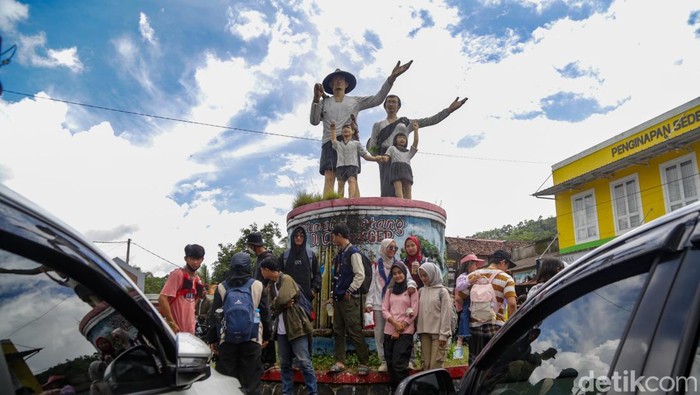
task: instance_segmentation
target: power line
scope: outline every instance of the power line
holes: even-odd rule
[[[114,250],[121,247],[120,245],[115,245],[111,248],[103,250],[105,254],[109,253]]]
[[[138,244],[132,240],[131,239],[131,244],[132,244],[140,248],[146,252],[168,263],[177,267],[179,267],[180,266],[176,264],[157,254]],[[110,244],[123,244],[128,242],[126,241],[93,241],[93,243]]]
[[[251,129],[241,128],[190,120],[180,118],[170,117],[120,109],[85,103],[36,95],[9,90],[3,92],[36,99],[46,100],[91,108],[130,115],[164,120],[202,126],[250,133],[296,139],[308,141],[321,142],[321,139],[299,136],[288,135],[280,133],[260,131]],[[474,157],[463,155],[455,155],[438,153],[422,152],[418,154],[466,159],[488,161],[535,164],[544,164],[549,165],[549,163],[543,162],[508,159],[478,157]]]
[[[298,136],[287,135],[279,133],[259,131],[250,129],[240,128],[196,121],[178,118],[157,115],[107,107],[55,98],[39,96],[31,94],[23,93],[9,90],[5,90],[5,92],[22,96],[30,97],[30,98],[47,100],[80,106],[108,111],[144,117],[171,121],[209,127],[259,134],[298,139],[302,140],[315,141],[320,142],[320,139]]]
[[[547,162],[529,161],[522,160],[504,159],[489,158],[468,156],[456,155],[437,153],[422,152],[418,152],[426,155],[447,157],[460,158],[476,160],[490,161],[507,162],[516,163],[539,164],[550,165]]]
[[[156,257],[174,266],[179,267],[181,267],[180,266],[153,252],[138,244],[132,240],[131,243],[132,244],[138,247]]]

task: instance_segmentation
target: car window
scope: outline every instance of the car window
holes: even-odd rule
[[[587,390],[586,385],[594,385],[586,379],[607,376],[610,366],[634,306],[647,277],[644,273],[615,282],[587,293],[555,311],[525,333],[490,365],[483,368],[478,378],[478,393],[482,394],[518,393],[548,393],[553,389],[557,393],[571,393],[572,388]]]
[[[35,393],[72,386],[76,393],[88,393],[93,382],[99,383],[98,376],[111,361],[126,350],[140,344],[148,346],[135,327],[114,309],[84,285],[42,264],[0,249],[0,336],[13,378],[19,393]]]

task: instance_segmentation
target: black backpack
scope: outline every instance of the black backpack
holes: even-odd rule
[[[360,294],[367,294],[370,288],[373,273],[372,262],[368,257],[357,248],[353,245],[346,253],[345,258],[346,264],[351,265],[351,256],[355,253],[359,253],[362,258],[362,262],[365,274],[363,282],[358,290]]]

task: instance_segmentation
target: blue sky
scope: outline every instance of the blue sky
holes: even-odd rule
[[[700,7],[696,1],[560,1],[534,0],[331,2],[309,1],[157,1],[141,2],[104,1],[73,5],[43,1],[0,0],[0,29],[4,49],[15,43],[19,49],[9,65],[0,68],[0,78],[6,91],[0,98],[0,181],[43,206],[94,240],[113,241],[129,239],[180,265],[183,245],[196,241],[206,246],[208,262],[214,261],[218,244],[237,240],[240,228],[275,221],[283,227],[297,191],[321,192],[323,181],[318,172],[321,128],[308,123],[313,84],[337,68],[352,72],[359,80],[353,95],[374,95],[397,62],[415,61],[391,90],[403,99],[400,115],[419,118],[436,114],[457,97],[470,97],[466,104],[442,123],[422,130],[418,156],[412,161],[415,175],[414,198],[441,205],[448,212],[447,236],[461,236],[554,213],[554,202],[530,196],[542,185],[551,185],[551,165],[698,96],[697,83],[700,77]],[[359,181],[362,196],[379,196],[377,165],[365,162]],[[132,249],[132,263],[161,274],[173,267],[143,251]],[[360,113],[361,140],[367,140],[373,123],[385,118],[382,108]],[[125,257],[123,245],[100,245],[109,255]]]

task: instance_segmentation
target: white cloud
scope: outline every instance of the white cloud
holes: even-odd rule
[[[236,11],[231,6],[227,10],[228,23],[227,28],[231,33],[240,37],[244,40],[247,41],[269,34],[270,30],[269,24],[266,20],[265,15],[260,12],[253,10]]]
[[[227,124],[230,119],[249,105],[249,94],[258,87],[258,76],[246,63],[245,59],[239,58],[221,59],[212,54],[206,54],[204,64],[195,71],[195,82],[198,89],[198,104],[191,111],[193,119],[197,119],[204,122],[223,125]]]
[[[195,104],[180,117],[224,126],[248,110],[261,115],[255,129],[308,138],[320,138],[322,128],[309,125],[311,86],[337,67],[349,70],[359,79],[355,95],[375,94],[397,61],[416,60],[410,70],[397,80],[391,92],[402,97],[401,116],[427,117],[445,108],[456,96],[468,96],[470,101],[440,124],[422,130],[418,155],[414,159],[414,198],[441,205],[448,213],[446,236],[464,236],[503,225],[554,214],[554,203],[529,196],[551,175],[551,165],[698,96],[693,82],[700,79],[700,44],[687,20],[692,1],[663,3],[615,2],[608,12],[579,21],[563,19],[537,29],[531,40],[524,43],[513,32],[503,37],[477,36],[467,31],[452,31],[460,22],[458,9],[439,1],[315,3],[309,0],[296,5],[294,17],[278,9],[266,15],[256,11],[243,11],[226,27],[243,40],[268,39],[266,52],[249,58],[245,50],[230,53],[204,48],[191,74],[183,73],[180,83],[191,87]],[[0,180],[84,232],[107,232],[117,238],[128,238],[180,265],[183,245],[199,241],[208,251],[205,264],[216,260],[217,243],[234,242],[243,227],[275,220],[282,226],[296,191],[320,192],[323,181],[316,169],[321,142],[311,141],[311,154],[289,152],[290,138],[266,135],[218,155],[213,162],[243,157],[253,176],[263,160],[283,158],[278,172],[260,175],[272,185],[287,187],[289,192],[271,196],[249,194],[260,206],[238,213],[219,208],[228,191],[211,182],[219,168],[193,160],[203,151],[223,147],[227,142],[210,143],[222,135],[220,129],[186,124],[165,125],[145,148],[116,135],[110,123],[96,123],[73,135],[66,128],[66,105],[44,101],[23,100],[15,103],[0,102]],[[579,123],[557,122],[542,118],[515,121],[512,114],[540,110],[540,99],[562,91],[593,97],[604,107],[629,98],[622,107],[605,115],[594,115]],[[115,69],[136,80],[153,98],[154,106],[167,105],[153,76],[162,64],[149,57],[138,38],[121,35],[113,40]],[[145,251],[132,247],[132,263],[159,275],[174,267]],[[359,181],[362,196],[379,196],[377,165],[365,161]],[[555,70],[572,62],[597,71],[596,78],[564,78]],[[372,124],[385,116],[381,108],[363,111],[359,118],[363,143],[368,138]],[[183,180],[195,180],[181,188],[189,188],[195,199],[180,205],[170,197]],[[455,145],[468,134],[484,138],[468,151]],[[262,100],[284,100],[285,106],[265,113]],[[426,11],[435,24],[408,35],[421,26],[419,11]],[[499,62],[483,61],[491,54],[507,54]],[[38,34],[33,48],[44,48],[47,40]],[[305,87],[301,93],[290,90],[301,82]],[[40,158],[51,165],[36,166],[36,158]],[[378,37],[379,44],[368,43],[367,37]],[[302,71],[289,72],[299,64],[306,65]],[[111,254],[124,256],[117,248]]]
[[[79,72],[83,70],[83,65],[78,56],[76,47],[59,50],[47,49],[47,56],[49,60],[49,64],[56,65],[60,65],[66,67],[75,72]]]
[[[208,201],[195,208],[178,205],[168,198],[177,182],[194,174],[205,173],[214,169],[189,160],[190,154],[207,144],[190,131],[179,128],[156,137],[149,148],[136,146],[115,135],[109,124],[103,123],[83,132],[72,135],[60,126],[67,111],[65,104],[26,99],[14,104],[0,103],[2,112],[9,115],[0,119],[0,139],[5,142],[0,148],[1,163],[14,169],[13,175],[5,183],[83,232],[105,231],[111,229],[124,229],[122,237],[130,236],[135,241],[147,240],[145,246],[179,264],[181,260],[181,249],[193,234],[190,222],[201,217],[198,213],[203,210],[211,214],[214,210]],[[134,251],[134,263],[148,270],[161,262],[143,251]],[[46,165],[39,168],[33,165],[39,156]],[[213,240],[206,245],[213,251],[220,240]],[[165,231],[170,236],[162,237]]]
[[[158,88],[153,81],[151,64],[142,54],[142,50],[133,39],[127,36],[123,36],[111,40],[116,52],[115,67],[122,73],[137,81],[143,89],[149,93],[149,95],[159,97]]]
[[[7,32],[13,31],[16,23],[26,20],[29,15],[29,7],[14,0],[0,0],[0,30]]]
[[[154,30],[149,23],[147,15],[141,11],[139,19],[139,31],[143,40],[154,46],[157,45],[157,39],[155,35],[155,31]]]
[[[55,49],[47,48],[47,39],[44,32],[41,32],[33,36],[29,36],[19,35],[18,47],[22,49],[17,51],[17,58],[20,63],[28,64],[32,66],[48,68],[65,67],[75,73],[80,73],[83,69],[83,65],[78,55],[78,51],[76,47],[60,49]]]
[[[259,71],[269,75],[274,74],[276,70],[283,70],[288,69],[294,59],[298,59],[302,55],[309,52],[312,47],[312,39],[310,35],[306,33],[294,33],[290,25],[290,18],[279,11],[276,16],[275,22],[269,32],[270,36],[267,55],[260,65]]]

